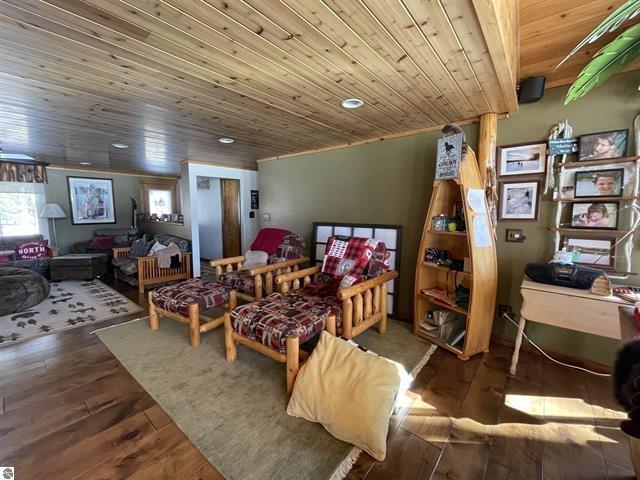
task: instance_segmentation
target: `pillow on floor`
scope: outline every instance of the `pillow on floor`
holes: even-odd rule
[[[309,359],[300,369],[287,409],[289,415],[320,423],[336,438],[355,445],[368,453],[377,460],[383,461],[386,455],[386,440],[389,424],[395,401],[406,373],[402,366],[383,357],[368,353],[345,341],[322,331],[318,344]]]

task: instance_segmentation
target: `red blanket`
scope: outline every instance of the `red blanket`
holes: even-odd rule
[[[258,233],[251,246],[251,250],[258,250],[266,252],[270,255],[274,254],[285,236],[290,233],[288,230],[273,228],[263,228]]]

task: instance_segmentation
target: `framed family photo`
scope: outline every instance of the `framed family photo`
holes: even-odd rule
[[[524,182],[501,182],[500,187],[499,214],[499,220],[537,220],[538,217],[540,196],[540,181],[526,181]]]
[[[596,170],[579,171],[575,173],[574,194],[575,198],[594,197],[618,197],[623,195],[624,177],[624,168],[618,169]]]
[[[617,130],[587,134],[579,137],[579,152],[578,159],[579,161],[617,158],[626,156],[628,144],[628,128],[621,130]]]
[[[571,221],[571,227],[576,228],[603,229],[610,229],[614,230],[618,228],[618,220],[619,202],[576,202],[572,204]]]
[[[543,174],[546,169],[546,159],[547,143],[544,141],[501,146],[497,148],[498,176],[508,176],[538,174]]]
[[[570,252],[576,251],[580,253],[580,258],[574,263],[605,269],[611,269],[615,268],[615,242],[613,238],[585,237],[567,235],[562,238],[562,246]]]
[[[72,225],[97,224],[111,224],[116,223],[116,217],[114,201],[113,183],[112,179],[96,178],[74,177],[67,177],[71,216]]]

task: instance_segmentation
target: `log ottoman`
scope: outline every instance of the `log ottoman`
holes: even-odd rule
[[[172,285],[166,286],[149,292],[149,314],[150,328],[156,331],[159,327],[159,319],[160,315],[189,325],[191,346],[200,347],[200,335],[224,324],[224,316],[213,318],[200,314],[206,310],[218,307],[226,307],[229,311],[234,309],[237,305],[236,291],[216,283],[208,283],[199,278],[195,278]]]

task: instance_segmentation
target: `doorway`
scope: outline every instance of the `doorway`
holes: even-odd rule
[[[240,181],[236,179],[220,179],[221,202],[222,220],[222,249],[223,257],[232,257],[242,255],[241,246],[240,209],[240,201],[239,197],[240,189]]]

